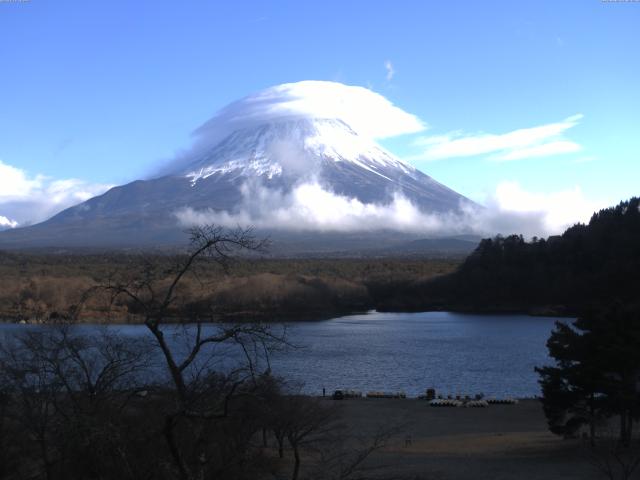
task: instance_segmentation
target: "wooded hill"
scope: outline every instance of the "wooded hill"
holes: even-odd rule
[[[640,295],[640,199],[636,197],[595,213],[587,225],[578,224],[566,230],[564,234],[543,239],[534,238],[529,242],[519,235],[482,240],[477,248],[454,273],[422,282],[406,285],[401,289],[388,292],[381,307],[387,310],[402,309],[447,309],[477,311],[515,311],[572,315],[589,306],[619,301],[638,304]]]

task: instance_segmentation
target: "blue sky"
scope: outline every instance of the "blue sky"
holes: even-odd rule
[[[640,3],[591,0],[538,1],[378,2],[339,1],[307,2],[205,2],[121,1],[97,2],[32,0],[0,2],[0,163],[0,217],[22,216],[11,210],[20,195],[18,183],[25,182],[23,195],[35,198],[33,208],[47,214],[108,186],[144,177],[191,143],[191,132],[229,102],[272,85],[303,80],[330,80],[371,88],[430,126],[425,132],[382,140],[387,148],[450,187],[478,201],[491,201],[510,189],[516,201],[555,203],[566,192],[586,208],[613,203],[639,193],[640,109]],[[560,132],[538,141],[527,136],[548,125],[560,125]],[[443,155],[432,154],[437,143]],[[51,203],[52,189],[60,195]]]

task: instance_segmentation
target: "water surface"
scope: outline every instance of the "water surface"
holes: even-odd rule
[[[484,393],[488,395],[526,397],[539,395],[539,388],[533,367],[550,363],[545,343],[557,319],[522,315],[475,315],[440,312],[412,313],[374,313],[348,316],[322,322],[291,325],[290,337],[306,347],[283,355],[277,355],[273,362],[275,371],[285,373],[290,378],[304,381],[308,391],[321,391],[323,386],[329,391],[336,388],[349,388],[361,390],[402,390],[411,395],[419,395],[431,386],[444,393]]]
[[[273,355],[271,362],[273,372],[288,379],[309,393],[318,394],[325,388],[327,392],[340,389],[403,391],[412,396],[424,393],[425,389],[431,387],[444,394],[471,394],[482,393],[492,396],[530,397],[540,394],[534,367],[549,363],[546,347],[546,341],[557,319],[522,315],[482,315],[439,312],[409,313],[371,313],[346,316],[324,321],[310,322],[287,322],[288,339],[298,347]],[[143,325],[116,325],[107,327],[135,337],[149,335]],[[217,353],[216,361],[224,365],[224,357],[237,358],[232,350]],[[32,326],[0,325],[0,331],[9,332]],[[101,328],[95,326],[81,326],[82,331]]]

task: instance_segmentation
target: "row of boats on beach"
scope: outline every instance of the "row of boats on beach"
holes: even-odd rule
[[[487,398],[482,394],[477,394],[473,396],[465,395],[447,395],[446,397],[442,395],[436,395],[435,389],[427,389],[424,395],[417,396],[418,399],[428,401],[430,406],[437,407],[456,407],[483,408],[493,404],[506,405],[518,404],[518,400],[513,398]],[[393,399],[407,399],[406,393],[402,391],[395,392],[371,391],[365,394],[356,390],[335,390],[331,397],[335,400],[351,399],[358,398]]]
[[[508,398],[500,399],[464,399],[460,400],[444,398],[438,398],[429,401],[429,405],[433,407],[456,407],[479,408],[485,408],[493,404],[511,405],[519,403],[517,399]]]

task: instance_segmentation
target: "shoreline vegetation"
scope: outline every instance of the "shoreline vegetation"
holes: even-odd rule
[[[415,301],[416,295],[403,293],[421,290],[436,278],[453,275],[463,262],[463,257],[448,258],[310,259],[239,259],[227,273],[213,265],[204,266],[198,280],[190,281],[184,289],[186,313],[172,312],[174,323],[189,321],[189,316],[204,298],[217,308],[198,319],[205,322],[241,322],[316,321],[371,311],[390,312],[447,311],[463,313],[498,314],[526,314],[536,316],[572,316],[573,312],[562,305],[469,305],[437,302]],[[86,324],[141,324],[145,318],[125,303],[111,304],[104,298],[87,299],[79,310],[84,293],[114,275],[145,263],[153,263],[169,270],[175,258],[164,255],[147,257],[118,253],[84,255],[0,252],[0,323],[46,324],[67,321],[73,315],[76,322]]]
[[[193,298],[205,296],[217,307],[203,322],[238,322],[319,321],[346,315],[364,314],[370,311],[407,313],[431,311],[445,311],[474,314],[522,314],[547,317],[574,317],[576,310],[561,304],[519,304],[504,302],[456,303],[455,299],[426,299],[423,292],[453,279],[465,260],[461,257],[412,259],[396,258],[364,259],[266,259],[238,261],[228,273],[211,266],[199,281],[191,286]],[[86,324],[141,324],[144,318],[125,304],[111,305],[94,300],[83,305],[81,313],[76,311],[84,293],[118,271],[124,271],[141,262],[152,262],[169,267],[173,258],[166,256],[143,257],[125,254],[73,255],[14,253],[0,252],[0,323],[45,324],[68,320],[71,314],[76,313],[75,322]],[[175,324],[189,321],[189,316],[173,311]]]
[[[180,291],[182,314],[178,308],[170,312],[176,323],[190,318],[199,307],[215,305],[215,309],[201,312],[199,321],[274,321],[327,319],[342,315],[366,312],[384,306],[378,297],[386,291],[397,289],[406,284],[420,282],[455,271],[462,258],[438,259],[385,259],[238,259],[227,272],[215,265],[203,262],[199,264],[197,277],[185,279]],[[73,313],[79,323],[141,324],[143,318],[134,306],[124,301],[112,305],[105,296],[83,299],[83,293],[103,282],[144,265],[153,264],[160,270],[170,271],[177,258],[165,255],[145,257],[131,254],[62,255],[0,252],[0,321],[7,323],[53,323],[66,320]]]

